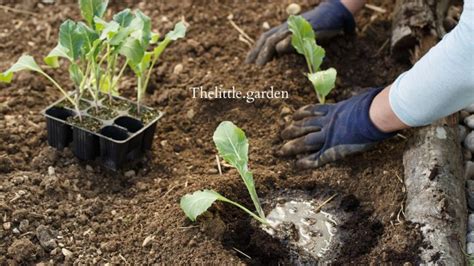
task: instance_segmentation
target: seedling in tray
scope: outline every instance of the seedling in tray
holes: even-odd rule
[[[288,25],[289,29],[292,33],[292,45],[298,53],[304,55],[307,63],[309,73],[306,75],[312,84],[314,88],[320,103],[325,103],[326,97],[335,86],[335,82],[337,73],[333,67],[326,70],[321,70],[320,67],[325,56],[325,50],[320,46],[316,44],[316,36],[310,24],[301,16],[290,16],[288,20]]]
[[[80,159],[91,160],[100,155],[105,165],[116,170],[123,162],[136,158],[145,150],[150,149],[157,121],[161,117],[161,113],[147,107],[141,107],[141,102],[153,68],[164,49],[173,41],[185,37],[186,27],[184,22],[179,22],[160,42],[160,36],[151,30],[151,19],[139,10],[133,11],[126,9],[114,15],[112,21],[107,21],[103,18],[108,4],[108,0],[79,0],[79,5],[84,22],[76,22],[68,19],[60,25],[58,45],[43,59],[47,66],[54,68],[60,67],[60,58],[68,61],[68,71],[74,91],[69,92],[37,64],[32,56],[22,55],[16,63],[0,75],[0,82],[10,83],[15,72],[27,70],[39,73],[45,77],[63,94],[64,98],[56,102],[44,111],[47,121],[48,141],[51,146],[61,149],[72,143],[72,151]],[[118,96],[118,85],[128,65],[138,77],[137,94],[137,103],[135,104]],[[157,44],[153,50],[148,51],[152,44]]]
[[[214,133],[213,139],[219,153],[224,159],[228,163],[237,169],[248,191],[256,209],[256,214],[240,204],[225,197],[213,190],[205,190],[199,191],[183,196],[180,202],[180,206],[186,215],[190,220],[195,221],[197,217],[206,211],[216,200],[228,203],[238,207],[263,224],[268,224],[257,194],[254,181],[253,176],[248,167],[248,141],[243,131],[232,123],[228,121],[223,121],[218,127]]]

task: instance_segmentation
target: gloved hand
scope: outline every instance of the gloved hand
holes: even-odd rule
[[[312,26],[318,39],[327,39],[339,34],[343,31],[348,32],[353,32],[355,28],[355,21],[351,12],[338,0],[327,0],[318,5],[316,8],[302,14],[302,15]],[[246,63],[255,63],[258,65],[262,65],[271,60],[276,51],[280,54],[291,51],[291,33],[288,28],[286,21],[285,23],[271,29],[261,35],[253,49],[249,53],[246,59]]]
[[[364,151],[370,148],[376,143],[387,138],[394,136],[397,133],[385,133],[376,128],[370,119],[369,114],[370,106],[374,98],[383,88],[373,88],[366,92],[343,101],[336,104],[318,104],[305,106],[296,111],[293,117],[294,120],[291,125],[284,129],[282,133],[282,138],[289,141],[280,149],[279,153],[284,156],[302,154],[311,154],[298,160],[297,165],[303,168],[314,168],[322,165],[342,158],[350,154]]]

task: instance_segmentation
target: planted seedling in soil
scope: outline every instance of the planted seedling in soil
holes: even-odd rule
[[[292,45],[298,53],[304,55],[307,63],[309,73],[305,74],[312,84],[314,88],[320,103],[325,103],[326,97],[335,86],[335,83],[337,72],[333,67],[326,70],[321,70],[320,67],[325,56],[325,50],[316,43],[316,36],[310,23],[301,16],[290,16],[288,20],[288,25],[289,29],[292,33],[292,37],[291,41]]]
[[[256,220],[263,224],[268,224],[257,194],[252,173],[248,168],[248,141],[243,130],[242,130],[229,121],[223,121],[218,127],[214,133],[213,139],[219,153],[225,161],[237,169],[248,191],[256,209],[256,214],[240,204],[225,197],[213,190],[207,190],[197,191],[191,194],[186,195],[181,198],[180,205],[185,214],[190,220],[195,221],[197,217],[203,213],[216,201],[226,202],[238,207],[248,214]]]

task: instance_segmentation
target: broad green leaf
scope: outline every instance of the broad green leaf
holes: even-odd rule
[[[151,19],[143,13],[140,11],[138,9],[135,13],[135,17],[131,22],[129,27],[134,31],[131,34],[131,36],[139,40],[144,48],[147,48],[150,42],[151,38]]]
[[[59,67],[59,62],[58,58],[60,57],[68,59],[69,61],[73,61],[72,57],[69,56],[69,52],[67,48],[63,47],[60,43],[44,58],[44,62],[49,66],[55,68]]]
[[[204,190],[202,191],[197,191],[191,194],[188,194],[182,197],[180,201],[180,206],[186,215],[191,221],[195,221],[198,216],[207,211],[208,208],[217,200],[224,198],[220,194],[212,190]]]
[[[253,175],[248,168],[248,148],[249,146],[248,141],[243,130],[239,128],[231,122],[225,121],[220,123],[220,124],[214,133],[213,138],[214,142],[221,157],[223,157],[225,161],[237,169],[243,180],[248,190],[258,214],[260,217],[264,218],[264,214],[259,201],[254,182]]]
[[[128,27],[133,19],[133,15],[130,9],[127,8],[127,9],[121,11],[113,16],[113,20],[117,22],[121,27]]]
[[[116,88],[112,88],[112,84],[110,82],[110,77],[108,76],[103,75],[101,79],[100,86],[100,91],[106,94],[110,93],[109,92],[109,90],[111,94],[115,96],[118,96],[119,94]]]
[[[79,34],[81,34],[82,37],[84,41],[83,50],[84,54],[86,54],[90,52],[94,45],[94,43],[99,37],[98,33],[85,24],[81,22],[77,22],[77,30]]]
[[[337,76],[337,72],[334,68],[330,68],[328,69],[323,71],[319,71],[315,73],[311,74],[308,74],[308,78],[312,83],[321,101],[322,99],[323,103],[325,98],[335,86],[336,76]]]
[[[145,52],[145,53],[140,64],[141,68],[142,69],[144,70],[149,68],[150,66],[150,64],[153,54],[152,52]]]
[[[108,0],[79,0],[79,4],[82,16],[87,21],[88,25],[95,29],[94,17],[97,17],[102,18],[105,13],[108,4]]]
[[[79,87],[82,82],[83,78],[83,74],[78,65],[74,63],[71,63],[69,67],[69,71],[70,77],[73,82],[75,86]]]
[[[33,57],[26,55],[24,55],[19,58],[17,62],[9,68],[9,69],[2,73],[0,73],[0,82],[9,83],[10,83],[13,77],[13,73],[24,70],[28,70],[36,72],[43,72],[42,70],[35,61]]]
[[[184,38],[186,33],[186,27],[183,21],[179,21],[175,26],[174,29],[166,34],[166,38],[168,38],[173,41],[180,39],[180,38]]]
[[[117,46],[121,46],[125,40],[129,37],[131,32],[133,32],[134,31],[129,28],[125,28],[121,27],[116,33],[109,41],[110,45],[117,47]]]
[[[124,56],[129,60],[129,63],[132,68],[136,73],[138,69],[136,69],[139,64],[140,64],[145,53],[145,50],[137,39],[132,38],[128,38],[126,42],[124,43],[120,49],[119,53]]]
[[[322,63],[325,56],[325,51],[321,46],[317,45],[314,39],[306,38],[303,41],[303,53],[310,67],[310,72],[314,72],[318,71]]]
[[[79,59],[81,49],[84,42],[83,36],[77,29],[77,25],[74,21],[70,20],[66,20],[60,27],[59,36],[59,44],[66,48],[68,52],[68,56],[75,60]]]
[[[315,40],[316,37],[312,28],[311,24],[307,21],[301,16],[290,16],[288,20],[288,27],[292,34],[292,45],[296,50],[300,54],[304,54],[303,49],[304,51],[304,39],[306,38]]]
[[[100,40],[110,39],[116,35],[120,28],[120,24],[115,21],[106,22],[101,19],[97,17],[96,16],[95,20],[97,27],[101,33]]]
[[[220,123],[220,124],[214,133],[213,138],[215,144],[219,153],[224,159],[228,163],[237,168],[247,164],[248,160],[248,141],[243,130],[234,125],[233,122],[225,121]]]

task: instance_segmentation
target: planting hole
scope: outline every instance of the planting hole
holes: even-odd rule
[[[128,137],[128,136],[127,132],[121,129],[114,126],[106,126],[99,132],[103,135],[107,137],[118,141],[122,141],[127,139]]]
[[[75,112],[66,109],[61,107],[53,107],[49,109],[48,109],[45,113],[50,116],[66,121],[67,118],[75,115]]]
[[[336,223],[330,214],[320,211],[316,211],[313,203],[309,201],[297,200],[291,200],[282,204],[278,203],[267,216],[267,220],[273,228],[268,227],[264,227],[264,230],[271,235],[274,235],[282,232],[286,232],[290,234],[290,244],[296,246],[309,254],[314,258],[322,258],[329,249],[336,231]]]
[[[116,124],[127,129],[129,132],[134,133],[138,131],[143,128],[143,124],[138,120],[130,117],[125,116],[121,116],[123,117],[120,117],[115,120],[115,124]]]

